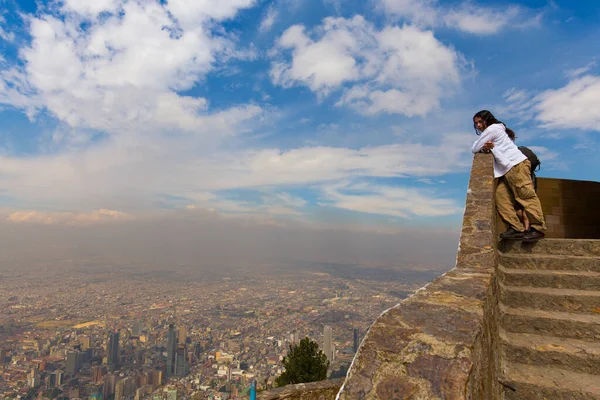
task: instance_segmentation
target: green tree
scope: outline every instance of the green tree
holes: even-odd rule
[[[319,348],[317,343],[306,337],[300,341],[299,345],[289,346],[289,354],[283,360],[285,371],[277,378],[275,382],[278,387],[293,384],[304,383],[318,381],[326,379],[329,363],[325,355]]]

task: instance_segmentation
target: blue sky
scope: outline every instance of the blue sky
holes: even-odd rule
[[[259,217],[266,221],[343,226],[367,225],[379,229],[418,227],[457,229],[461,221],[471,157],[469,150],[475,137],[470,118],[479,109],[488,109],[517,132],[518,143],[534,148],[542,161],[541,176],[599,181],[600,81],[600,12],[595,1],[540,1],[294,0],[169,0],[23,1],[0,0],[0,212],[13,222],[82,223],[140,218],[170,210],[208,210],[224,215]]]

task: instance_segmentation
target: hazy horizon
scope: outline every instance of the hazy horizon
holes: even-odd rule
[[[16,261],[20,269],[26,269],[27,262],[52,264],[62,260],[92,260],[96,262],[150,269],[164,269],[193,268],[209,272],[224,267],[252,273],[252,267],[261,264],[296,265],[300,262],[317,262],[347,264],[363,264],[383,267],[420,268],[440,270],[453,268],[458,241],[458,231],[449,229],[440,230],[408,228],[376,232],[376,226],[369,229],[364,226],[348,227],[307,225],[297,222],[278,222],[271,220],[257,220],[251,217],[229,216],[198,210],[188,210],[159,214],[141,219],[86,225],[67,225],[0,222],[0,246],[3,255],[0,270],[9,270],[13,268],[8,260]]]

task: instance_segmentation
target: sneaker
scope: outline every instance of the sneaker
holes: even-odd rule
[[[516,230],[511,227],[507,231],[502,233],[499,235],[501,239],[522,239],[524,235],[524,232],[520,232]]]
[[[530,228],[523,236],[523,242],[534,242],[544,238],[545,234],[533,228]]]

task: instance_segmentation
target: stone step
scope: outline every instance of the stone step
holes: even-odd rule
[[[499,263],[505,267],[511,269],[530,269],[553,270],[593,271],[594,272],[600,272],[600,257],[578,256],[553,255],[531,254],[520,254],[499,252]]]
[[[571,313],[530,309],[508,307],[504,304],[500,304],[501,318],[501,326],[506,332],[540,334],[563,338],[570,338],[588,341],[600,341],[600,315]]]
[[[534,243],[524,243],[520,241],[512,240],[500,240],[498,243],[498,248],[502,253],[523,254],[561,255],[600,257],[600,240],[588,239],[544,239]]]
[[[509,286],[517,286],[540,287],[600,291],[600,272],[581,271],[559,270],[518,269],[505,268],[502,264],[498,268],[500,282],[504,285]]]
[[[535,366],[515,363],[507,363],[502,380],[506,400],[595,400],[600,399],[600,376],[574,372],[552,367]]]
[[[594,342],[531,334],[507,332],[500,328],[500,336],[504,359],[511,362],[560,368],[571,371],[589,374],[600,374],[600,342]]]
[[[575,313],[586,313],[600,315],[600,291],[567,289],[542,288],[530,287],[506,286],[500,283],[500,301],[505,305],[510,307]]]

